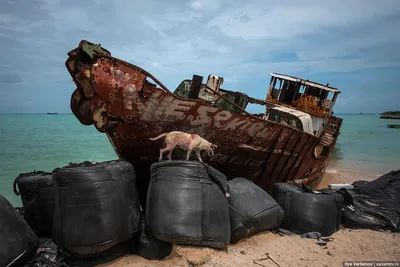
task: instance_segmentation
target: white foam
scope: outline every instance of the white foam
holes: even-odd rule
[[[338,172],[337,169],[333,168],[327,168],[325,172],[328,173],[337,173]]]

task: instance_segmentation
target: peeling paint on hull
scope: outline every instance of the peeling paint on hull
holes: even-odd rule
[[[65,64],[77,87],[71,98],[71,109],[80,122],[85,125],[93,124],[97,130],[106,134],[119,157],[132,163],[139,177],[148,177],[151,164],[158,161],[159,151],[164,145],[162,140],[150,142],[149,137],[154,137],[162,133],[176,130],[191,133],[197,133],[207,140],[218,146],[213,157],[202,154],[203,160],[221,171],[230,179],[237,177],[244,177],[251,180],[267,191],[272,183],[280,181],[296,184],[314,184],[324,173],[337,139],[342,121],[340,118],[330,117],[328,126],[322,134],[331,137],[329,144],[324,143],[328,150],[323,157],[315,157],[316,146],[322,146],[320,138],[294,128],[253,116],[234,114],[228,111],[212,106],[206,101],[196,99],[186,99],[173,94],[159,82],[154,80],[160,87],[146,80],[150,74],[138,67],[105,54],[94,54],[92,58],[83,56],[82,41],[79,47],[71,51]],[[174,152],[172,158],[176,160],[179,155],[183,160],[185,153]]]

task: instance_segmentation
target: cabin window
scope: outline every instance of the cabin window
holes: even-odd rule
[[[280,101],[287,104],[291,104],[293,101],[299,97],[298,92],[300,88],[300,84],[297,83],[292,81],[275,78],[275,79],[272,80],[271,85],[272,90],[271,91],[271,95],[272,99]]]
[[[298,84],[298,85],[297,89],[298,88],[295,92],[294,99],[294,101],[298,100],[301,96],[305,94],[306,88],[306,86],[304,85]]]
[[[329,91],[323,90],[321,90],[320,96],[320,100],[323,101],[326,99],[327,99]]]
[[[282,102],[283,102],[285,95],[285,93],[288,87],[289,83],[288,81],[284,80],[283,83],[283,87],[282,85],[281,91],[279,97],[279,99],[278,100]]]
[[[283,84],[281,79],[274,78],[272,83],[271,85],[272,89],[271,96],[274,100],[278,100],[281,92],[282,86]]]
[[[333,107],[333,100],[335,93],[331,91],[323,91],[326,95],[323,99],[321,96],[321,105],[324,105],[324,109],[327,111],[330,111]]]
[[[287,81],[287,86],[283,88],[285,89],[282,93],[283,96],[281,101],[287,104],[291,104],[295,98],[298,90],[299,89],[299,85],[296,83],[291,81]]]
[[[310,86],[308,91],[308,95],[313,96],[318,98],[320,97],[321,89],[313,87]]]
[[[300,87],[298,93],[301,94],[305,94],[306,86],[304,85],[300,85]]]

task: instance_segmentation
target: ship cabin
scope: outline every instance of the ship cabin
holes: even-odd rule
[[[267,104],[266,113],[266,117],[270,120],[278,122],[286,123],[317,136],[321,134],[328,122],[329,118],[333,113],[333,108],[340,90],[329,86],[329,84],[324,85],[314,82],[287,75],[275,73],[271,73],[271,79],[266,99]]]
[[[189,99],[202,99],[210,102],[210,105],[224,109],[236,114],[243,114],[247,113],[246,108],[249,103],[266,106],[265,113],[261,114],[251,114],[251,115],[279,123],[286,124],[290,126],[317,136],[320,136],[328,122],[329,118],[333,113],[333,107],[337,97],[340,92],[338,89],[317,83],[282,74],[271,73],[271,79],[267,93],[266,100],[255,99],[241,92],[235,92],[220,88],[223,83],[223,78],[215,75],[209,75],[206,83],[203,85],[203,77],[198,75],[193,75],[192,79],[183,80],[173,93],[177,95]]]

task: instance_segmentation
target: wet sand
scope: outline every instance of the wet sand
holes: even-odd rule
[[[400,234],[396,233],[367,230],[358,230],[342,229],[332,235],[333,239],[324,246],[317,245],[315,240],[302,238],[298,236],[282,236],[269,231],[261,233],[235,244],[229,246],[227,251],[220,251],[212,249],[181,246],[174,245],[172,255],[161,261],[150,261],[135,255],[123,257],[111,262],[99,266],[121,267],[126,266],[146,266],[150,267],[167,266],[203,266],[207,267],[238,266],[326,266],[343,266],[343,261],[366,261],[370,260],[381,261],[400,261]],[[383,174],[368,174],[360,172],[340,170],[336,162],[331,162],[322,180],[314,189],[326,188],[329,183],[351,183],[357,180],[374,180]],[[267,259],[267,252],[271,259]]]
[[[328,167],[328,168],[320,182],[313,187],[314,190],[322,189],[323,188],[327,188],[329,184],[342,183],[346,183],[351,184],[355,181],[362,180],[371,181],[378,178],[379,177],[385,173],[380,174],[374,173],[365,173],[357,171],[351,171],[339,169],[332,166]]]

